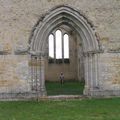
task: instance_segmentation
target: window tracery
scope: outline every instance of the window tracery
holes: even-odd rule
[[[64,31],[57,29],[57,30],[49,35],[48,39],[48,43],[49,49],[48,48],[49,56],[49,63],[69,63],[69,36],[66,32],[65,34]]]

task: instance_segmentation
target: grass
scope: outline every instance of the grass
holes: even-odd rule
[[[78,95],[83,94],[84,84],[83,82],[76,82],[78,81],[74,82],[70,81],[72,82],[64,82],[64,84],[62,85],[58,82],[46,82],[46,87],[48,96],[49,95]]]
[[[20,101],[18,102],[0,102],[0,120],[120,120],[120,98],[114,98],[109,99],[100,99],[78,100],[60,101],[43,101],[37,102],[33,101],[25,102]]]

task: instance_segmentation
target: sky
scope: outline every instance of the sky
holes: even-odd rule
[[[56,59],[61,59],[62,57],[62,34],[60,30],[57,30],[55,34],[56,40],[56,45],[54,42],[54,37],[51,33],[49,36],[49,56],[53,58],[54,58],[54,46],[56,46]],[[63,41],[64,45],[63,47],[64,51],[64,58],[69,58],[69,37],[66,33],[63,37]]]

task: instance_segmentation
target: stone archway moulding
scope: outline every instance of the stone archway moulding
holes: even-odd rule
[[[38,24],[35,26],[34,31],[33,31],[29,42],[30,44],[30,54],[38,57],[43,60],[41,61],[44,62],[44,58],[45,50],[46,43],[48,39],[48,37],[51,31],[57,27],[64,24],[67,25],[76,31],[82,41],[82,44],[84,56],[84,66],[85,72],[84,70],[85,85],[84,94],[89,95],[93,95],[94,88],[95,89],[99,87],[99,75],[98,58],[98,54],[100,51],[100,46],[98,41],[95,35],[95,31],[93,30],[91,25],[84,15],[83,15],[77,10],[67,6],[58,6],[46,14],[42,19],[43,20],[39,20]],[[45,90],[43,89],[45,88],[44,81],[45,83],[44,76],[44,66],[43,62],[41,67],[40,65],[41,73],[40,71],[42,77],[39,78],[40,84],[40,89],[41,95],[44,95]]]

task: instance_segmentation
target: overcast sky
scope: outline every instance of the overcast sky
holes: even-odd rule
[[[56,33],[56,59],[58,59],[62,58],[62,35],[60,30],[57,30]],[[69,58],[69,38],[67,34],[65,34],[63,38],[64,38],[64,58]],[[49,36],[49,56],[53,58],[54,58],[54,38],[52,34]]]

